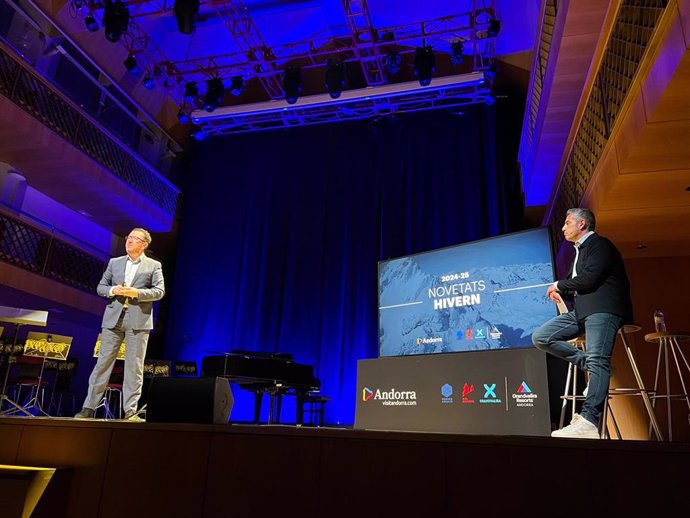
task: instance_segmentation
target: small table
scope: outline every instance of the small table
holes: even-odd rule
[[[662,332],[656,332],[645,335],[645,341],[651,343],[659,343],[659,349],[655,377],[653,396],[655,404],[657,398],[666,399],[667,410],[669,442],[673,440],[672,429],[672,418],[671,399],[684,399],[688,407],[690,417],[690,400],[685,382],[679,357],[684,364],[689,374],[690,372],[690,364],[679,346],[679,342],[684,342],[690,340],[690,332],[678,332],[674,333]],[[670,350],[677,370],[683,391],[681,394],[672,394],[670,386],[669,350]],[[664,357],[665,370],[666,394],[659,394],[657,390],[659,382],[662,353]]]

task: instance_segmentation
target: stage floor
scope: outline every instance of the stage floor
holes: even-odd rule
[[[688,505],[686,491],[690,484],[690,444],[607,440],[575,440],[531,437],[368,431],[339,428],[318,428],[281,425],[213,425],[167,424],[61,418],[0,417],[0,464],[59,467],[33,517],[107,518],[114,517],[259,517],[277,515],[284,517],[386,517],[401,516],[456,517],[476,513],[482,516],[570,516],[681,515]]]

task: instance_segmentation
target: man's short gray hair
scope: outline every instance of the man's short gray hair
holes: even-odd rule
[[[595,229],[596,222],[594,214],[592,211],[586,208],[572,208],[567,211],[567,214],[571,215],[577,220],[583,220],[586,224],[586,228],[590,231],[594,231]]]
[[[150,244],[152,240],[151,235],[146,229],[142,228],[135,228],[129,233],[136,231],[140,232],[144,236],[144,240],[145,240],[147,244]]]

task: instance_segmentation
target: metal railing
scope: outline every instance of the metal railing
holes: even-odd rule
[[[0,261],[4,262],[89,293],[93,294],[107,264],[108,258],[95,256],[58,238],[55,231],[47,232],[36,228],[16,218],[0,213]]]
[[[168,214],[175,216],[178,208],[179,189],[160,176],[158,172],[140,158],[133,155],[131,151],[61,94],[17,59],[0,46],[0,94],[4,96],[101,165],[114,175],[140,193]]]

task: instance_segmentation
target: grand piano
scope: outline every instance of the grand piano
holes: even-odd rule
[[[297,397],[296,412],[296,423],[303,424],[303,404],[308,394],[320,389],[320,381],[314,377],[313,366],[304,364],[295,363],[291,354],[279,353],[265,353],[253,351],[234,350],[221,355],[207,356],[202,359],[202,377],[223,377],[238,384],[241,388],[252,392],[255,396],[254,423],[259,423],[263,395],[268,393],[270,402],[269,413],[269,425],[279,421],[282,395],[293,395]]]

